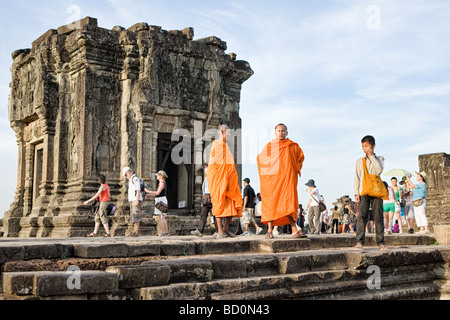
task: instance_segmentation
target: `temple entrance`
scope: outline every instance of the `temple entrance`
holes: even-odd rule
[[[160,133],[158,137],[158,171],[163,170],[168,174],[169,178],[167,181],[167,195],[170,211],[180,213],[190,213],[193,208],[194,210],[194,167],[192,163],[193,155],[193,141],[191,140],[190,154],[186,155],[182,155],[184,159],[188,159],[191,161],[184,161],[180,164],[175,164],[171,153],[180,142],[171,140],[172,136],[171,134]]]

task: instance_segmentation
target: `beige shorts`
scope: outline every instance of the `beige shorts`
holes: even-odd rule
[[[109,223],[109,218],[107,215],[107,208],[110,203],[111,202],[101,202],[99,206],[99,208],[95,216],[95,223],[101,223],[104,225]]]
[[[249,224],[255,221],[254,214],[254,209],[250,208],[246,208],[244,212],[243,213],[242,222],[245,224]]]
[[[141,221],[142,216],[141,215],[141,203],[139,200],[139,204],[137,207],[133,204],[136,202],[132,201],[134,202],[130,202],[130,219],[131,223],[140,223]]]

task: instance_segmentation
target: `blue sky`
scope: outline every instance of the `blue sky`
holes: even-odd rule
[[[248,61],[256,73],[243,87],[241,108],[244,130],[244,175],[251,178],[257,192],[259,186],[255,157],[270,137],[275,124],[283,122],[288,125],[290,138],[300,144],[306,157],[301,185],[314,178],[329,206],[339,196],[353,194],[353,175],[356,158],[363,156],[359,140],[369,133],[377,138],[376,153],[386,158],[386,169],[403,168],[411,171],[418,170],[418,154],[450,152],[450,40],[450,6],[448,1],[298,1],[246,1],[125,1],[113,0],[91,1],[18,1],[3,3],[0,12],[0,28],[2,32],[0,44],[0,147],[3,178],[0,187],[0,215],[9,208],[14,196],[17,177],[17,148],[15,135],[9,125],[7,107],[10,81],[11,53],[18,49],[31,47],[31,43],[49,29],[70,23],[74,18],[95,17],[101,27],[110,28],[118,24],[127,28],[138,22],[147,22],[169,30],[194,27],[196,39],[214,35],[227,42],[229,52],[236,52],[239,58]],[[300,187],[300,201],[306,204],[306,196]],[[259,131],[256,141],[245,139]]]

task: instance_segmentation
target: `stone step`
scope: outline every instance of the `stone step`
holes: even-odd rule
[[[231,300],[236,301],[245,300],[318,299],[356,299],[360,295],[364,295],[368,300],[377,296],[381,298],[394,288],[401,288],[408,289],[395,298],[409,298],[412,290],[419,288],[427,288],[427,294],[438,294],[438,287],[433,283],[434,273],[428,270],[418,270],[411,268],[401,274],[390,275],[384,273],[381,278],[383,284],[380,290],[370,290],[367,286],[367,272],[359,270],[345,270],[323,271],[284,275],[276,275],[235,279],[225,279],[202,283],[182,283],[166,286],[142,288],[134,292],[134,298],[142,300],[158,300],[162,299],[179,300]],[[414,297],[418,296],[420,292],[414,291]]]
[[[438,279],[447,280],[445,272],[450,254],[450,246],[413,246],[405,248],[396,248],[386,251],[371,248],[361,251],[354,249],[326,250],[316,250],[292,252],[249,254],[226,254],[175,258],[156,261],[148,261],[139,266],[116,266],[108,268],[106,272],[92,271],[78,271],[80,287],[76,290],[68,286],[69,277],[77,275],[72,272],[25,272],[3,273],[3,290],[6,295],[42,297],[73,296],[102,299],[115,297],[126,299],[131,298],[143,300],[168,299],[172,300],[185,299],[210,299],[214,300],[231,299],[305,299],[309,297],[338,298],[352,298],[351,293],[360,290],[362,295],[371,296],[372,291],[367,292],[368,267],[374,266],[379,267],[383,290],[389,290],[395,286],[417,283],[427,290],[430,297],[440,292],[440,288],[434,281]],[[417,297],[422,291],[410,292],[409,286],[398,298]],[[445,284],[441,286],[444,292],[447,288]]]
[[[150,256],[183,256],[230,253],[270,252],[271,253],[333,248],[346,248],[353,247],[356,243],[355,237],[351,235],[324,235],[322,236],[312,236],[307,239],[293,239],[289,236],[281,236],[271,240],[267,240],[262,236],[237,237],[223,240],[216,240],[211,237],[200,238],[191,236],[166,238],[162,239],[158,237],[127,238],[121,237],[106,239],[97,238],[92,240],[86,240],[86,238],[80,238],[68,240],[30,241],[0,241],[0,266],[9,261],[24,261],[36,259],[63,259],[72,257],[93,259]],[[391,235],[386,237],[386,245],[391,246],[420,246],[433,244],[435,240],[434,236],[414,235]],[[367,237],[367,246],[375,246],[375,237],[371,235]]]
[[[64,272],[51,272],[3,273],[3,292],[7,295],[13,295],[22,296],[31,295],[39,297],[58,296],[72,296],[89,294],[115,292],[118,291],[119,276],[116,273],[96,271],[83,271],[76,270]]]

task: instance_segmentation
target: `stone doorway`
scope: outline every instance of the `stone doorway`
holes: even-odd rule
[[[180,143],[177,141],[172,141],[172,134],[160,133],[158,136],[158,171],[163,170],[168,174],[169,178],[167,181],[167,195],[170,212],[182,213],[187,214],[191,213],[194,208],[194,183],[195,179],[194,166],[192,162],[194,154],[193,153],[193,141],[191,138],[191,144],[190,153],[184,156],[185,159],[189,159],[189,161],[184,161],[180,164],[175,164],[172,158],[172,153],[174,149]]]

